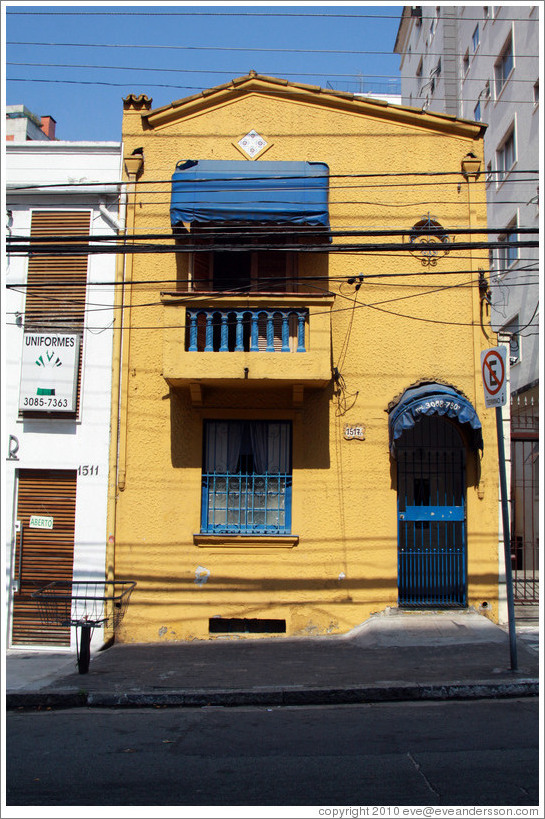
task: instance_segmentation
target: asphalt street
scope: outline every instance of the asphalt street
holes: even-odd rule
[[[77,708],[62,710],[11,711],[7,713],[7,806],[216,806],[223,817],[227,806],[323,806],[338,805],[433,806],[456,805],[537,806],[539,798],[539,726],[537,697],[520,699],[284,707],[121,708]],[[117,810],[115,816],[134,814]],[[196,815],[184,811],[176,815]]]

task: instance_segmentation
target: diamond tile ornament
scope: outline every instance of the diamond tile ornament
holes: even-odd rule
[[[254,157],[267,146],[268,143],[254,130],[252,130],[239,140],[237,144],[249,157]]]

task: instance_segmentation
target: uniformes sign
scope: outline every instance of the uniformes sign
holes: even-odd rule
[[[55,333],[25,332],[23,339],[19,409],[23,411],[64,412],[74,412],[76,408],[77,383],[80,337],[74,333]]]

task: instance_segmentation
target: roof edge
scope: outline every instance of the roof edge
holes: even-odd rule
[[[143,126],[147,129],[165,126],[178,119],[201,111],[213,104],[221,104],[237,97],[244,93],[261,92],[351,111],[366,113],[370,115],[442,131],[446,130],[474,138],[483,136],[487,126],[482,123],[464,119],[455,116],[407,106],[393,104],[386,101],[359,96],[348,92],[325,89],[319,86],[293,82],[280,78],[257,74],[254,70],[247,75],[235,78],[228,82],[202,91],[197,94],[177,100],[165,106],[142,113]]]

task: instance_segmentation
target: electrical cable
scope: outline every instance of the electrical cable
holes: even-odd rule
[[[76,64],[6,61],[5,65],[16,66],[36,67],[96,69],[137,71],[162,73],[197,74],[213,74],[230,75],[235,69],[222,69],[176,68],[132,66],[101,65],[86,63]],[[398,83],[400,79],[399,75],[387,74],[367,74],[320,72],[306,72],[282,73],[282,77],[293,76],[303,76],[314,77],[318,76],[348,78],[383,79]],[[510,77],[509,83],[519,83],[535,86],[535,80],[515,77]],[[471,82],[486,82],[490,77],[472,77]],[[277,71],[265,71],[263,76],[279,76]],[[358,97],[367,93],[363,92],[354,92]],[[245,71],[241,69],[238,74],[243,77]],[[399,96],[397,92],[392,91],[393,96]],[[323,89],[327,91],[336,89]]]
[[[385,55],[392,56],[392,52],[384,50],[362,50],[283,48],[244,47],[222,46],[190,46],[155,44],[124,44],[102,43],[75,43],[20,41],[7,41],[5,45],[52,47],[96,48],[121,49],[125,48],[184,51],[201,51],[259,53],[291,53],[299,55],[304,54],[334,54],[367,56],[368,55]],[[518,59],[523,58],[538,60],[540,55],[523,53],[517,55]],[[443,52],[427,52],[427,56],[443,56]],[[480,53],[481,57],[497,58],[497,54],[490,54]],[[456,56],[463,57],[462,52]]]
[[[78,16],[126,16],[137,17],[141,16],[166,17],[172,16],[189,17],[207,17],[214,18],[218,17],[271,18],[296,18],[345,19],[366,19],[370,20],[379,19],[388,19],[401,21],[401,14],[370,14],[360,13],[348,14],[336,13],[326,14],[314,12],[303,13],[287,11],[277,12],[262,12],[248,11],[240,12],[232,11],[228,12],[216,11],[212,12],[182,11],[171,12],[159,11],[148,12],[136,11],[126,12],[110,11],[27,11],[23,11],[8,9],[7,16],[35,15],[53,16],[57,15]],[[484,22],[487,18],[482,15],[474,17],[463,14],[459,19],[466,21]],[[438,20],[438,16],[427,16],[423,14],[419,19],[423,22]],[[528,17],[520,18],[509,16],[509,21],[528,22]]]
[[[363,273],[366,284],[376,284],[380,286],[386,286],[427,287],[427,284],[391,282],[391,279],[436,276],[467,275],[475,273],[474,269],[468,269],[440,271],[436,269],[426,270],[420,268],[415,272],[377,273]],[[324,281],[330,283],[342,283],[347,281],[347,274],[335,276],[331,275],[319,276],[320,275],[304,276],[299,275],[270,278],[267,281],[300,283]],[[177,285],[189,286],[192,282],[190,278],[184,279],[178,278],[174,279],[133,279],[131,285],[140,286],[149,285],[150,289],[158,286]],[[62,286],[65,281],[51,278],[46,282],[36,282],[29,286],[26,282],[13,282],[5,284],[7,289],[32,287],[37,288],[56,286]],[[518,266],[510,272],[511,277],[518,272],[525,276],[534,273],[539,278],[539,269],[535,260],[530,265]],[[114,281],[87,281],[87,287],[106,288],[120,286],[126,286],[127,282]],[[506,271],[498,273],[494,270],[490,270],[486,275],[505,275]],[[522,282],[521,286],[527,286],[533,282]],[[518,286],[510,281],[509,286]],[[493,286],[500,286],[496,281]],[[389,281],[374,281],[379,279]],[[521,261],[520,257],[517,261]]]
[[[30,236],[30,241],[37,244],[57,242],[119,242],[119,234],[60,234],[53,235]],[[350,236],[371,237],[396,236],[412,236],[418,231],[406,229],[372,229],[328,230],[327,237],[346,237]],[[478,235],[505,234],[505,228],[457,228],[448,230],[448,235]],[[216,240],[223,238],[227,240],[248,239],[248,232],[245,227],[235,227],[231,230],[214,227]],[[130,240],[166,239],[173,240],[177,239],[171,232],[167,233],[130,233]],[[270,240],[272,234],[278,233],[281,237],[286,234],[286,228],[273,230],[264,226],[258,226],[251,236],[252,240],[257,236],[262,236]],[[302,232],[298,226],[288,236],[297,238],[315,235],[319,237],[324,232],[314,228]],[[526,235],[539,234],[539,228],[517,227],[515,233]],[[8,237],[7,244],[14,244],[29,241],[29,236],[20,236],[15,234]],[[430,229],[422,230],[421,235],[433,235],[447,231]],[[278,249],[282,250],[282,245],[278,245]]]
[[[168,246],[157,244],[119,244],[112,246],[86,246],[63,243],[61,247],[39,246],[35,241],[18,247],[10,256],[30,256],[34,258],[91,256],[113,254],[117,255],[172,254],[206,253],[215,250],[220,250],[235,253],[266,251],[279,251],[278,245],[246,245],[234,246],[220,245],[208,246],[196,245]],[[330,244],[326,249],[323,244],[317,245],[285,244],[280,248],[285,252],[342,254],[379,255],[397,252],[406,253],[415,253],[422,246],[401,243],[381,244],[377,243],[361,244]],[[493,242],[462,242],[433,245],[437,249],[454,253],[461,250],[495,250],[511,248],[539,248],[539,240],[517,241],[510,240]]]
[[[130,85],[134,85],[135,81],[118,82],[102,81],[95,79],[91,81],[82,80],[52,79],[34,77],[30,78],[10,77],[6,77],[6,82],[27,82],[36,83],[105,86],[111,87],[126,88]],[[180,90],[198,92],[203,91],[202,86],[193,86],[152,82],[145,80],[146,88],[170,88]],[[518,100],[508,99],[502,99],[495,101],[503,104],[510,105],[514,103],[521,105],[529,104],[535,107],[535,101],[532,99]],[[471,103],[479,101],[479,97],[469,97],[465,96],[463,101]],[[434,94],[434,102],[447,101],[447,97],[440,97]],[[421,107],[412,105],[407,107],[413,107],[417,108]],[[366,97],[364,92],[361,97]],[[426,110],[433,110],[428,107]]]
[[[413,187],[417,185],[433,186],[434,185],[459,185],[462,174],[461,169],[451,171],[385,172],[338,174],[327,173],[322,177],[328,180],[330,190],[350,190],[363,188],[378,189],[385,187]],[[165,179],[123,180],[112,182],[95,182],[89,181],[22,184],[11,184],[8,192],[31,191],[36,189],[45,190],[60,188],[76,189],[80,187],[84,188],[105,187],[117,188],[122,185],[137,188],[149,185],[168,185],[165,190],[157,193],[171,193],[172,178]],[[457,177],[450,182],[446,180],[427,182],[415,182],[411,181],[374,185],[330,185],[331,180],[340,179],[360,179],[410,177],[444,177],[451,176]],[[500,181],[503,185],[507,182],[539,182],[539,169],[513,169],[507,170],[486,170],[486,176],[500,176],[504,174],[506,178]],[[252,177],[252,181],[290,181],[303,180],[308,177],[291,174],[287,175],[278,173]],[[209,185],[214,182],[218,182],[218,191],[223,183],[228,182],[245,181],[245,177],[233,176],[218,176],[192,180],[192,185],[199,181]],[[537,174],[536,178],[520,179],[519,174]],[[491,180],[482,179],[480,183],[477,179],[476,184],[488,184]],[[232,186],[229,191],[245,190]],[[338,133],[334,136],[343,136]]]

